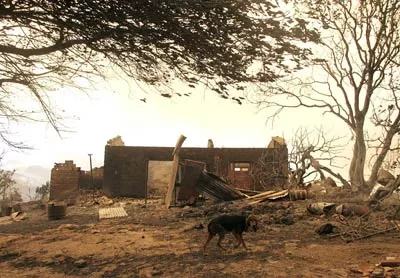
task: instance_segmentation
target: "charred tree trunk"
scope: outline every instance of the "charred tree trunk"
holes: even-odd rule
[[[378,172],[382,165],[384,160],[390,149],[394,135],[395,135],[397,130],[393,128],[391,128],[388,132],[386,137],[383,143],[381,150],[376,159],[371,170],[371,174],[367,182],[366,182],[368,187],[370,188],[374,186],[377,181],[378,176]]]
[[[364,189],[366,183],[364,177],[364,170],[366,159],[366,145],[363,132],[363,124],[356,127],[356,133],[352,159],[349,172],[350,181],[352,188],[352,190],[356,191]]]

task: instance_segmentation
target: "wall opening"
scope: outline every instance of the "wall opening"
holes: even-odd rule
[[[167,191],[169,182],[171,178],[172,172],[172,167],[173,161],[159,161],[149,160],[148,163],[147,191],[147,195],[149,198],[156,197],[160,197],[165,198]]]

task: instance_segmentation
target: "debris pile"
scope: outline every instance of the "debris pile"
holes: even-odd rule
[[[373,265],[368,263],[364,263],[354,266],[350,269],[352,273],[358,274],[362,274],[362,277],[378,278],[383,277],[398,277],[400,273],[400,257],[396,256],[386,256],[380,263]]]
[[[308,196],[305,190],[297,190],[293,192],[289,192],[289,190],[274,190],[263,192],[239,189],[234,187],[219,176],[204,170],[204,163],[190,160],[185,160],[181,167],[182,177],[175,189],[178,189],[178,194],[177,201],[186,205],[193,204],[200,194],[207,194],[218,200],[225,201],[234,201],[241,202],[242,206],[254,205],[259,203],[281,199],[283,199],[287,197],[293,200],[299,200],[304,199]]]
[[[340,228],[340,232],[336,235],[341,237],[343,241],[347,243],[363,239],[369,238],[373,236],[379,235],[395,231],[399,231],[399,226],[396,222],[392,221],[388,222],[381,221],[369,218],[359,217],[338,217],[337,220],[341,225]]]
[[[98,198],[95,201],[95,203],[99,204],[101,206],[109,206],[114,204],[114,201],[111,199],[105,196],[102,196]]]
[[[82,206],[91,206],[95,205],[104,206],[110,206],[114,204],[114,201],[106,196],[104,196],[102,192],[97,190],[93,190],[89,191],[81,190],[80,195],[77,201],[78,204]]]
[[[330,223],[327,223],[322,225],[315,230],[316,233],[320,235],[325,235],[334,233],[338,233],[339,232],[339,228],[336,226]]]
[[[6,216],[0,217],[0,225],[3,224],[9,224],[13,222],[16,222],[21,221],[27,219],[27,213],[25,212],[20,211],[16,212],[12,212],[10,216]]]
[[[335,209],[336,208],[336,204],[335,203],[321,202],[318,202],[314,203],[308,204],[306,208],[309,213],[313,215],[331,215]]]
[[[393,194],[400,186],[400,175],[396,177],[398,178],[392,179],[386,178],[386,179],[381,178],[380,182],[381,182],[382,186],[378,187],[371,195],[369,198],[368,202],[369,206],[373,208],[374,209],[378,208],[382,202]]]
[[[394,231],[400,231],[400,225],[394,220],[387,221],[388,218],[375,215],[371,215],[371,210],[368,206],[352,203],[338,204],[334,203],[318,202],[316,203],[308,204],[306,208],[307,212],[311,215],[322,216],[326,217],[328,220],[335,221],[337,225],[330,223],[326,223],[317,228],[315,232],[320,235],[325,235],[329,238],[340,236],[341,239],[347,243]]]
[[[175,147],[172,153],[173,159],[171,177],[165,199],[165,204],[167,208],[171,207],[175,198],[175,205],[179,202],[186,204],[184,205],[194,204],[197,197],[201,194],[207,194],[219,200],[226,201],[230,201],[246,199],[250,196],[234,187],[222,178],[207,171],[206,166],[204,162],[187,159],[180,161],[179,153],[182,145],[186,138],[185,136],[181,135],[178,139]],[[259,197],[252,201],[255,203],[262,202],[268,200],[273,200],[281,197],[282,194],[287,197],[288,191],[283,192],[277,192],[277,196],[266,196],[251,192],[249,194]],[[296,194],[292,196],[297,196]]]
[[[371,212],[370,208],[369,207],[365,205],[351,204],[341,204],[337,206],[336,206],[335,210],[337,214],[345,216],[352,216],[367,217]]]

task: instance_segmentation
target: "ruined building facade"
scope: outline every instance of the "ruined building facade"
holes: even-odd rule
[[[159,192],[155,195],[163,195],[166,191],[172,170],[172,158],[173,147],[153,147],[125,146],[121,144],[109,144],[105,147],[104,166],[99,168],[93,168],[92,172],[83,170],[75,165],[72,160],[67,160],[63,163],[56,163],[51,172],[50,200],[58,200],[75,199],[79,194],[79,189],[103,189],[104,193],[110,196],[131,197],[143,198],[149,196],[149,192]],[[181,148],[180,153],[180,161],[191,160],[203,162],[207,171],[213,173],[239,188],[251,190],[265,190],[269,188],[261,187],[266,184],[272,188],[281,186],[285,183],[288,172],[288,151],[284,139],[277,137],[273,137],[267,148],[214,148],[210,141],[207,148]],[[262,177],[262,183],[257,180],[258,175]],[[261,172],[269,174],[256,175]]]
[[[72,160],[66,160],[65,163],[56,163],[51,171],[50,188],[50,200],[58,200],[73,199],[77,197],[79,193],[79,186],[80,174],[81,170],[80,167],[77,167]]]
[[[262,157],[263,161],[263,169],[278,174],[270,176],[269,182],[271,186],[283,183],[283,177],[287,176],[288,151],[283,139],[279,141],[277,136],[273,138],[268,148],[182,148],[180,151],[180,160],[189,159],[204,162],[206,166],[206,170],[215,174],[223,178],[239,188],[253,190],[261,190],[251,174],[254,166],[255,168]],[[171,161],[172,157],[173,147],[152,147],[130,146],[113,146],[107,145],[105,148],[103,184],[103,190],[107,195],[112,196],[133,197],[142,198],[147,196],[148,189],[149,165],[152,161]]]
[[[79,194],[79,189],[101,189],[103,185],[103,167],[95,168],[92,169],[92,173],[89,171],[85,171],[81,170],[81,167],[77,167],[75,163],[71,160],[67,160],[63,163],[56,163],[51,171],[50,185],[50,200],[71,200],[75,199]]]

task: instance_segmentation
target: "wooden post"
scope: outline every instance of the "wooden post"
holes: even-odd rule
[[[179,152],[182,145],[186,138],[183,134],[178,139],[178,140],[172,154],[173,156],[173,160],[172,173],[170,181],[168,185],[168,188],[166,196],[165,201],[166,208],[169,208],[171,204],[172,198],[173,200],[173,195],[175,184],[178,169],[179,165]]]
[[[149,170],[148,172],[149,166],[149,161],[150,160],[146,159],[145,176],[145,206],[147,206],[148,194],[148,180]]]

